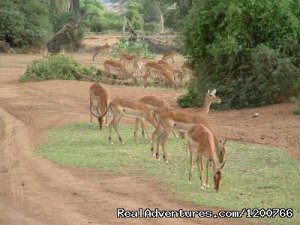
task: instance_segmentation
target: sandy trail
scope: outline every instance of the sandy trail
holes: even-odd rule
[[[0,169],[0,224],[7,225],[54,225],[68,225],[99,224],[103,225],[122,224],[199,224],[199,219],[116,219],[116,208],[124,208],[134,210],[140,208],[181,209],[209,209],[171,200],[170,194],[164,190],[157,184],[149,182],[149,180],[139,177],[116,176],[88,169],[65,168],[54,164],[34,154],[34,146],[40,142],[40,136],[43,131],[54,126],[74,121],[89,121],[88,107],[88,88],[91,84],[87,82],[69,81],[53,81],[18,84],[17,79],[25,70],[26,66],[37,56],[23,55],[10,55],[0,54]],[[286,113],[293,106],[288,104],[268,107],[259,109],[262,114],[260,118],[252,119],[251,114],[258,109],[212,113],[210,117],[212,124],[219,132],[221,136],[225,136],[229,138],[267,144],[280,143],[276,146],[285,146],[289,153],[298,157],[300,152],[294,147],[299,145],[299,141],[293,132],[300,132],[299,119]],[[147,94],[159,95],[173,104],[180,92],[160,92],[130,87],[122,88],[115,86],[106,86],[113,96],[120,96],[120,90],[129,98],[135,99]],[[249,224],[251,221],[227,220],[217,220],[217,224]],[[201,224],[216,224],[216,220],[210,219],[201,219]],[[80,58],[84,61],[88,56],[84,55]],[[73,56],[79,57],[78,53]],[[289,131],[292,126],[293,131]]]

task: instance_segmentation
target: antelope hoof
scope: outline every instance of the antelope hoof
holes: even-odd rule
[[[92,123],[91,123],[88,125],[92,126]]]
[[[190,181],[188,181],[188,184],[191,185],[193,183]]]
[[[168,164],[168,160],[165,160],[165,163]]]
[[[206,184],[206,188],[209,188],[210,187],[209,184]]]
[[[203,190],[206,188],[203,186],[202,185],[200,189]]]

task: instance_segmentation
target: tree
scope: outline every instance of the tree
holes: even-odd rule
[[[179,99],[180,104],[186,106],[192,104],[198,104],[201,94],[213,87],[217,89],[224,100],[221,107],[228,108],[237,108],[264,105],[282,101],[292,94],[300,93],[299,77],[300,61],[300,22],[299,17],[300,7],[296,7],[298,1],[292,0],[277,0],[271,1],[249,0],[228,0],[224,1],[206,0],[194,5],[185,21],[183,35],[185,39],[185,54],[195,63],[197,79],[191,84],[187,95]]]
[[[141,5],[139,2],[131,0],[127,4],[127,9],[126,16],[130,25],[131,28],[137,30],[143,30],[144,22],[143,17],[141,13]]]
[[[34,0],[22,1],[24,0],[0,0],[0,30],[4,35],[4,40],[8,43],[13,47],[21,47],[34,45],[38,45],[43,43],[47,40],[52,28],[49,18],[48,7],[46,3]]]

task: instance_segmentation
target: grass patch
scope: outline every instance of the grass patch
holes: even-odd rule
[[[194,169],[192,185],[188,185],[188,161],[185,149],[185,140],[179,140],[171,137],[167,146],[169,157],[169,164],[155,161],[150,155],[150,143],[141,137],[136,145],[133,139],[134,126],[123,125],[119,128],[125,144],[124,146],[119,142],[115,133],[113,133],[114,146],[108,143],[108,129],[104,129],[100,134],[97,125],[91,127],[87,124],[72,124],[50,130],[44,134],[44,139],[48,139],[47,143],[38,147],[37,153],[58,164],[72,166],[97,168],[101,170],[121,174],[139,175],[144,174],[162,183],[166,188],[171,190],[175,198],[201,205],[217,206],[228,209],[257,208],[292,208],[294,212],[294,217],[290,219],[264,219],[263,223],[274,224],[300,224],[299,211],[300,182],[299,173],[300,164],[298,160],[292,159],[279,149],[254,145],[247,145],[230,142],[227,147],[227,155],[228,163],[224,169],[220,190],[217,194],[212,187],[204,191],[200,190],[199,180],[196,165]],[[211,173],[209,183],[213,186]]]

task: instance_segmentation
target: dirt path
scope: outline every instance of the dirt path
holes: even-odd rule
[[[173,201],[168,193],[163,192],[159,186],[141,178],[113,176],[96,171],[65,168],[54,164],[34,154],[34,147],[40,140],[40,134],[48,128],[72,121],[88,121],[88,88],[91,84],[86,82],[68,81],[53,81],[18,84],[17,79],[25,70],[26,66],[37,56],[23,55],[0,55],[0,182],[0,225],[39,225],[43,224],[56,225],[68,225],[99,224],[103,225],[122,224],[199,224],[199,220],[193,219],[116,219],[116,211],[118,207],[134,210],[139,208],[182,209],[204,209],[189,204]],[[300,119],[287,114],[292,106],[287,104],[258,109],[262,114],[261,118],[251,119],[252,110],[212,113],[210,118],[213,126],[219,131],[220,135],[236,139],[268,144],[279,143],[278,146],[286,147],[291,154],[299,156],[299,130]],[[154,94],[159,95],[174,104],[175,98],[181,92],[160,92],[129,87],[125,88],[107,86],[112,96],[125,96],[134,99],[147,94]],[[217,224],[242,224],[239,220],[219,220]],[[202,219],[200,224],[216,224],[216,220],[208,219]],[[84,54],[81,60],[88,59]],[[249,221],[242,221],[243,224],[249,224]]]

